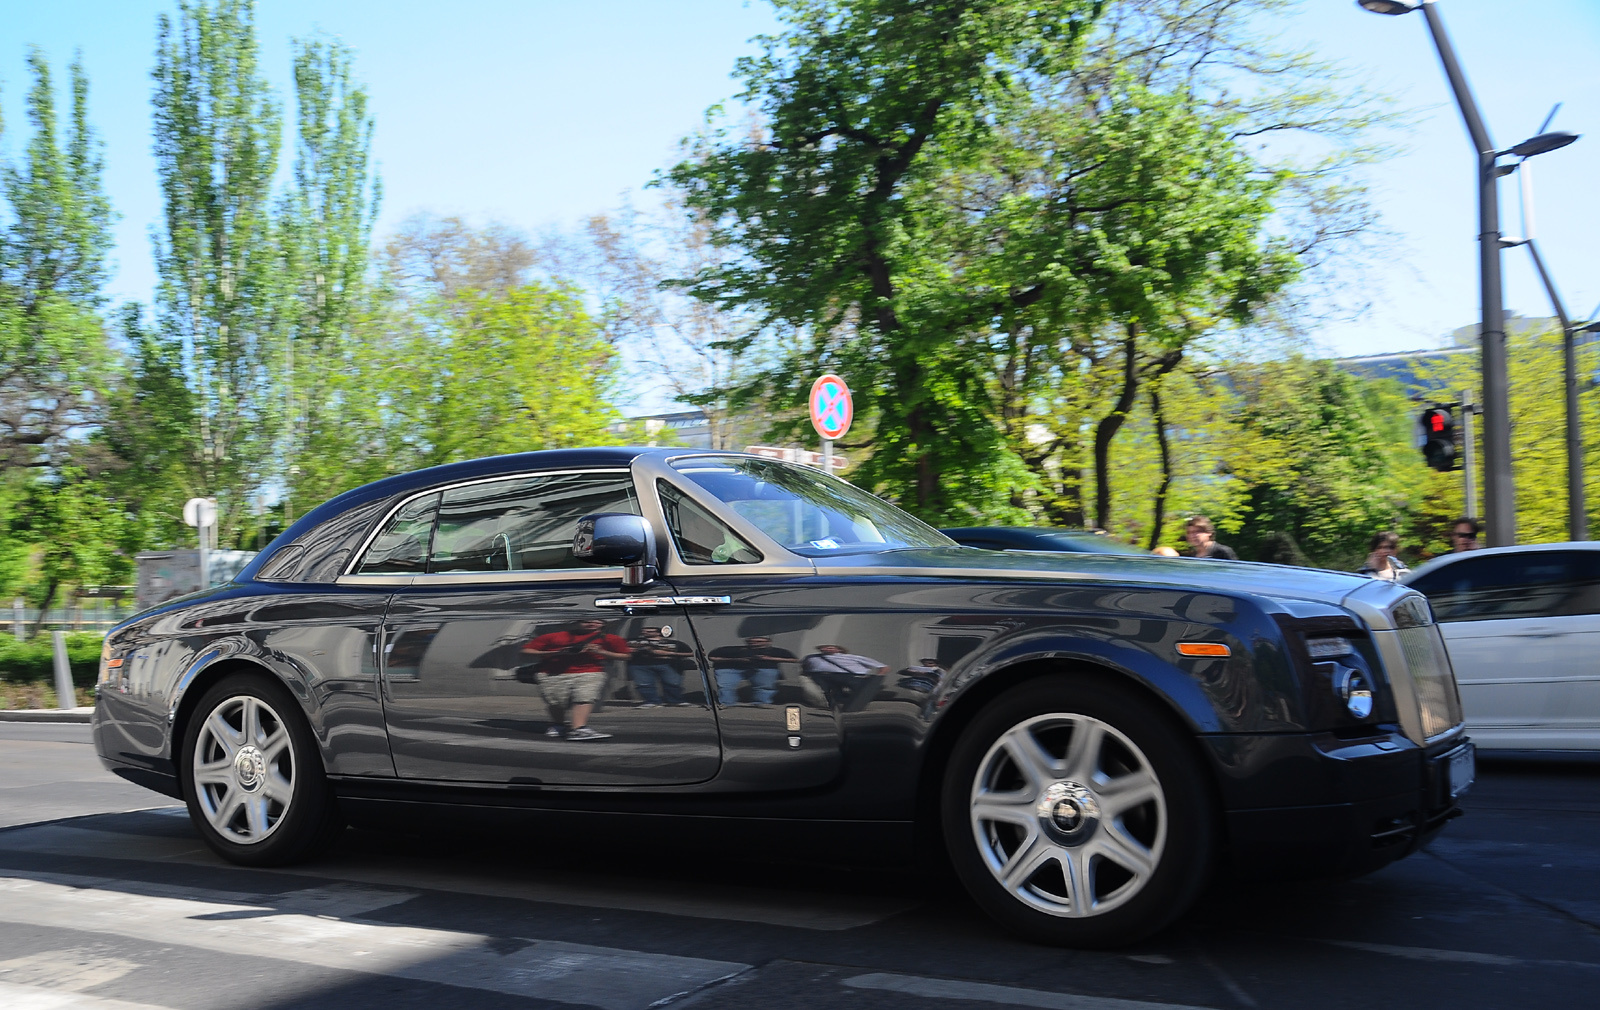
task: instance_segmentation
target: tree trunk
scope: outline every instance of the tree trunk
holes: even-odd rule
[[[1095,525],[1102,530],[1109,529],[1111,518],[1111,488],[1109,472],[1109,452],[1112,441],[1124,423],[1137,395],[1139,382],[1137,355],[1138,324],[1130,322],[1126,326],[1124,345],[1125,358],[1122,389],[1111,412],[1097,424],[1094,445],[1094,464],[1096,484]]]
[[[47,584],[47,590],[40,607],[39,616],[34,625],[33,630],[27,637],[31,639],[40,633],[48,610],[54,599],[59,583],[58,579],[51,579]]]
[[[1060,472],[1060,480],[1054,483],[1055,492],[1044,504],[1044,515],[1054,525],[1070,528],[1081,528],[1086,524],[1086,518],[1082,494],[1083,488],[1083,471],[1081,467],[1063,465]],[[1073,443],[1067,443],[1063,450],[1064,454],[1069,451],[1076,457],[1078,447]]]
[[[1164,415],[1158,387],[1153,384],[1149,392],[1149,398],[1160,457],[1162,479],[1154,497],[1151,532],[1147,548],[1152,551],[1160,544],[1163,532],[1166,498],[1172,482],[1172,464],[1170,447],[1164,423]]]

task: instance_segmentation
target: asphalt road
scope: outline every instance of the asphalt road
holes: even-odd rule
[[[287,871],[249,871],[226,865],[204,849],[180,810],[163,799],[101,773],[83,727],[0,724],[0,933],[0,1004],[13,1010],[179,1008],[607,1007],[805,1007],[979,1009],[987,1005],[1108,1010],[1423,1006],[1593,1008],[1600,992],[1600,763],[1486,762],[1461,818],[1425,851],[1364,879],[1276,885],[1221,881],[1178,926],[1132,950],[1069,952],[1022,944],[999,932],[944,879],[927,879],[898,865],[897,854],[856,852],[847,838],[824,850],[775,851],[740,836],[694,843],[648,826],[575,832],[532,827],[518,837],[408,836],[350,831],[329,859]]]

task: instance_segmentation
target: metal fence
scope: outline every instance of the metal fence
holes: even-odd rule
[[[88,599],[68,606],[51,608],[46,612],[41,631],[60,630],[72,632],[104,632],[138,610],[132,600],[122,601]],[[4,632],[20,639],[32,633],[41,613],[38,608],[9,606],[0,611],[0,617],[6,625]]]

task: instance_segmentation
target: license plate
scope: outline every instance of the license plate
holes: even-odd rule
[[[1450,795],[1453,799],[1464,793],[1473,782],[1475,777],[1475,747],[1471,744],[1465,744],[1448,756],[1448,776]]]

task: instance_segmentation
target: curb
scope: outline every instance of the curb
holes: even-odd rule
[[[80,707],[71,709],[0,709],[0,722],[80,723],[88,724],[94,711],[94,707]]]

